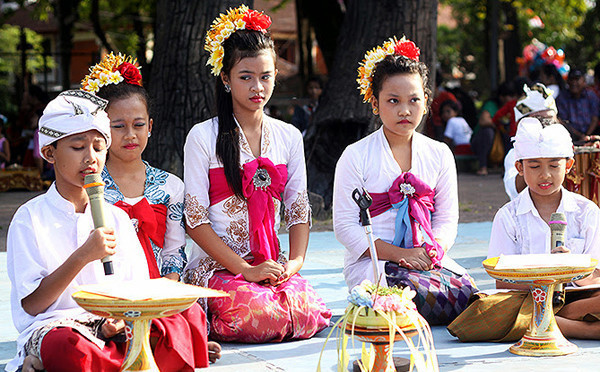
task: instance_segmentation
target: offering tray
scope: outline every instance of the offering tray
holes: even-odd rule
[[[591,274],[598,264],[598,260],[592,258],[589,265],[577,266],[553,266],[510,268],[495,269],[500,257],[495,257],[484,260],[483,265],[490,276],[498,280],[509,283],[528,285],[532,294],[533,302],[533,313],[529,327],[522,339],[510,347],[509,351],[515,354],[529,356],[553,356],[570,354],[577,351],[577,346],[566,340],[558,328],[554,314],[552,304],[554,289],[557,284],[579,280]]]
[[[373,345],[375,354],[373,366],[371,371],[376,372],[393,372],[400,368],[407,366],[409,362],[406,358],[392,358],[390,351],[390,331],[386,321],[371,309],[363,308],[357,317],[353,328],[352,321],[355,315],[351,313],[346,324],[345,333],[362,342],[367,342]],[[408,319],[399,319],[396,323],[403,332],[405,337],[412,337],[417,335],[418,331]],[[403,339],[402,335],[396,331],[393,338],[392,343]],[[355,311],[352,308],[351,312]]]
[[[180,283],[164,278],[140,281],[111,283],[98,285],[84,285],[79,287],[79,291],[75,292],[72,297],[81,307],[93,314],[107,318],[122,319],[126,321],[125,331],[128,342],[126,356],[120,371],[159,371],[151,350],[149,336],[151,319],[170,316],[181,312],[189,308],[201,297],[216,297],[229,296],[224,292]],[[149,290],[154,293],[148,295]]]

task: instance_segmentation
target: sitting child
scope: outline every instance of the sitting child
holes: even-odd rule
[[[106,204],[104,214],[108,227],[94,229],[87,194],[83,187],[85,174],[98,173],[103,169],[107,150],[111,141],[109,120],[104,110],[108,102],[89,93],[80,91],[65,91],[48,104],[39,122],[39,145],[41,156],[55,166],[56,180],[46,193],[29,201],[18,209],[10,224],[7,241],[7,269],[11,284],[11,308],[14,325],[20,333],[17,340],[17,356],[5,366],[7,371],[15,371],[23,364],[23,372],[41,368],[47,371],[118,370],[125,356],[126,343],[111,338],[124,330],[124,322],[105,319],[88,313],[76,304],[71,296],[78,285],[99,283],[108,280],[119,282],[140,278],[148,278],[145,256],[128,216],[119,208]],[[100,258],[111,255],[115,274],[106,278]]]
[[[573,165],[573,146],[567,130],[561,125],[543,126],[537,118],[524,118],[519,123],[514,144],[517,171],[523,176],[527,186],[518,196],[499,210],[494,219],[490,241],[488,257],[496,257],[501,255],[563,253],[590,254],[593,258],[600,259],[600,235],[598,228],[600,221],[600,210],[592,201],[564,189],[562,185],[566,174]],[[518,303],[514,306],[510,305],[510,301],[531,301],[521,292],[514,291],[490,296],[476,301],[447,328],[462,341],[506,341],[518,339],[523,336],[529,323],[529,317],[522,316],[525,322],[517,322],[508,309],[513,308],[522,315],[524,308]],[[600,299],[600,291],[588,291],[586,296],[571,296],[567,293],[564,306],[555,314],[559,328],[566,337],[600,339],[600,333]],[[549,224],[551,214],[559,211],[566,215],[567,225],[565,246],[550,250],[551,232]],[[600,277],[597,269],[592,275],[573,284],[579,286],[600,283]],[[497,281],[497,289],[526,289],[526,287]],[[500,306],[500,297],[506,300]],[[499,305],[503,311],[498,311]]]
[[[542,84],[537,83],[529,87],[524,84],[523,89],[524,94],[519,98],[514,109],[515,120],[518,122],[523,118],[528,117],[533,117],[539,119],[543,124],[550,119],[549,122],[560,123],[557,119],[557,115],[558,111],[551,91]],[[504,160],[504,168],[505,170],[503,178],[506,193],[512,201],[526,186],[522,176],[520,176],[515,166],[515,153],[514,148],[508,151]]]
[[[444,140],[453,150],[454,154],[467,154],[472,153],[470,144],[471,136],[473,131],[467,122],[461,115],[461,108],[458,102],[451,100],[445,100],[440,106],[440,115],[442,120],[445,124],[444,136]]]

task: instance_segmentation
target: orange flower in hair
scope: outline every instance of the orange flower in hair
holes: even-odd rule
[[[402,56],[419,62],[420,50],[415,43],[403,37],[399,40],[394,37],[376,47],[365,54],[363,61],[359,63],[358,73],[358,77],[357,81],[359,85],[360,92],[363,96],[363,102],[369,102],[373,99],[372,84],[373,75],[376,65],[388,56]]]
[[[115,55],[111,52],[97,64],[90,68],[90,73],[82,80],[81,89],[92,93],[96,93],[104,86],[111,84],[118,84],[123,81],[130,84],[142,86],[142,76],[140,72],[135,58],[121,54]]]
[[[265,33],[271,24],[271,20],[269,16],[257,11],[249,9],[246,5],[242,5],[236,8],[230,8],[226,14],[220,14],[213,22],[206,36],[204,49],[210,53],[210,57],[207,62],[207,65],[211,65],[213,75],[218,76],[222,68],[222,63],[224,52],[223,43],[236,31],[245,29],[259,31]]]

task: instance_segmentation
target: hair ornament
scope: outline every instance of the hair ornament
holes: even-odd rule
[[[376,65],[388,56],[402,56],[419,62],[420,50],[415,43],[403,37],[399,40],[394,36],[380,46],[378,46],[366,53],[358,69],[358,77],[357,81],[359,85],[360,92],[363,96],[363,102],[369,102],[373,99],[372,84],[373,75]]]
[[[265,33],[271,24],[271,19],[267,14],[250,9],[246,5],[242,5],[236,8],[230,8],[226,14],[220,14],[213,22],[207,33],[204,49],[210,53],[210,57],[206,64],[212,66],[212,74],[218,77],[223,66],[222,63],[224,52],[223,44],[234,32],[245,29],[259,31]]]
[[[90,68],[90,73],[81,81],[82,90],[92,93],[97,93],[101,87],[111,84],[118,84],[123,81],[130,84],[142,86],[142,76],[139,70],[140,69],[135,58],[121,54],[115,55],[111,52],[98,63]]]

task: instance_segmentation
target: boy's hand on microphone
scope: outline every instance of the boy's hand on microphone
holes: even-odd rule
[[[558,253],[571,253],[570,249],[569,249],[564,246],[559,246],[551,250],[552,255],[553,254]]]
[[[114,229],[110,227],[101,227],[92,231],[86,241],[78,250],[84,260],[88,262],[99,260],[108,255],[113,255],[116,251],[115,249],[116,245],[116,239]]]

